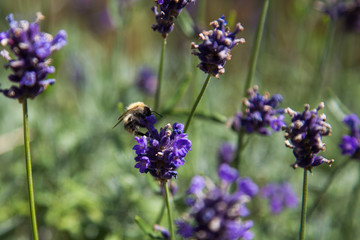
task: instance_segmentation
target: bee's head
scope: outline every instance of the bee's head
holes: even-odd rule
[[[144,114],[145,116],[149,116],[153,114],[152,113],[151,109],[147,106],[145,106],[144,109]]]

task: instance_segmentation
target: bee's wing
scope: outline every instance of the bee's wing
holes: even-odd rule
[[[112,127],[114,128],[121,123],[128,112],[128,111],[125,112],[118,118],[118,122]]]

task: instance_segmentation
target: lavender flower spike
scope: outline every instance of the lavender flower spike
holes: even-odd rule
[[[156,31],[160,32],[165,39],[169,33],[173,30],[175,18],[179,15],[183,8],[185,8],[190,2],[194,2],[196,0],[155,0],[155,1],[157,5],[152,7],[152,11],[155,13],[156,19],[157,24],[152,26],[153,30]]]
[[[254,197],[258,190],[257,185],[248,178],[239,178],[237,170],[232,168],[228,164],[224,163],[219,166],[218,173],[220,180],[219,187],[209,179],[198,176],[194,177],[188,191],[188,196],[186,200],[187,204],[191,207],[191,210],[184,219],[177,220],[176,223],[178,229],[177,233],[187,239],[210,240],[235,240],[239,239],[248,240],[253,239],[254,236],[250,229],[253,225],[252,220],[246,220],[243,218],[249,215],[249,211],[245,205]],[[237,190],[232,193],[229,192],[230,182],[237,183]]]
[[[15,83],[19,84],[19,86],[11,86],[10,89],[0,89],[0,91],[7,97],[17,99],[21,102],[26,98],[34,98],[45,90],[48,85],[52,85],[55,81],[55,79],[46,79],[47,75],[55,72],[55,68],[50,65],[51,61],[48,57],[54,52],[62,48],[66,43],[66,39],[67,35],[65,31],[61,29],[53,38],[49,33],[40,32],[39,22],[45,18],[41,13],[37,13],[37,17],[36,21],[30,23],[24,20],[19,21],[13,20],[13,15],[11,14],[6,18],[9,23],[10,27],[8,31],[0,33],[0,43],[4,46],[8,45],[15,56],[15,58],[11,57],[9,52],[5,50],[1,50],[1,56],[5,58],[8,62],[5,66],[5,68],[10,68],[14,72],[8,76],[9,80]]]
[[[322,141],[322,136],[329,136],[331,133],[331,126],[327,123],[325,114],[318,115],[318,111],[324,107],[324,103],[322,101],[317,108],[310,111],[310,106],[306,103],[304,113],[296,112],[289,108],[285,109],[285,112],[289,114],[292,119],[290,126],[284,127],[285,133],[285,143],[286,147],[293,149],[293,153],[296,158],[296,162],[292,166],[294,169],[298,167],[306,168],[311,171],[313,167],[321,165],[323,163],[327,163],[330,167],[334,160],[330,160],[318,155],[320,152],[325,150],[325,145]]]
[[[150,174],[162,183],[167,181],[172,178],[177,176],[177,168],[184,164],[186,154],[191,150],[192,142],[187,138],[187,134],[183,133],[183,125],[175,122],[172,127],[169,123],[159,131],[153,126],[156,122],[156,118],[152,115],[147,117],[144,125],[147,127],[148,131],[144,136],[134,138],[139,143],[133,147],[137,155],[135,158],[136,163],[135,168],[139,169],[140,173],[146,173],[150,172]]]
[[[267,198],[273,214],[278,214],[282,212],[284,208],[284,207],[289,208],[296,208],[298,204],[299,200],[291,186],[289,182],[285,182],[281,183],[270,183],[265,186],[261,189],[261,193],[262,197]]]
[[[211,74],[217,78],[219,78],[219,74],[223,74],[225,71],[224,67],[225,63],[231,59],[231,55],[230,52],[232,48],[240,43],[245,43],[245,38],[236,39],[236,34],[244,29],[242,25],[239,22],[236,26],[236,29],[232,32],[230,32],[224,17],[222,15],[219,19],[214,21],[210,23],[214,30],[204,31],[199,34],[200,39],[204,41],[199,46],[192,42],[192,49],[197,49],[192,52],[196,57],[197,55],[201,62],[198,66],[203,72]]]
[[[262,95],[258,93],[258,86],[254,86],[254,87],[248,90],[249,97],[244,99],[243,103],[246,107],[244,113],[238,112],[233,118],[231,128],[237,132],[243,128],[248,133],[252,133],[256,132],[262,135],[271,135],[271,130],[270,132],[269,127],[271,127],[273,131],[280,131],[283,126],[285,126],[283,112],[284,114],[284,109],[278,107],[283,99],[280,94],[276,94],[271,97],[269,93],[266,92]]]

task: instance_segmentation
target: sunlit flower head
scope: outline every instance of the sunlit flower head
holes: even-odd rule
[[[231,128],[237,132],[243,128],[246,133],[258,133],[262,135],[271,135],[271,131],[268,129],[270,128],[274,131],[280,131],[284,125],[285,127],[283,112],[284,114],[284,109],[278,107],[283,99],[280,94],[276,94],[272,96],[266,92],[262,95],[258,93],[258,87],[256,86],[248,90],[248,97],[242,101],[246,108],[244,112],[238,112],[233,118]]]
[[[243,30],[243,27],[239,22],[236,26],[235,30],[231,33],[230,30],[227,26],[227,23],[224,16],[221,16],[220,18],[210,23],[210,25],[214,30],[204,31],[198,35],[203,42],[197,46],[195,43],[192,43],[192,49],[196,49],[192,53],[197,56],[201,62],[198,66],[203,72],[208,73],[219,79],[219,75],[225,72],[224,66],[231,58],[231,49],[240,43],[246,43],[244,38],[237,39],[236,34]]]
[[[153,177],[161,182],[166,182],[170,179],[177,176],[176,170],[182,165],[184,164],[186,154],[191,150],[192,142],[187,138],[187,134],[183,132],[183,125],[179,123],[175,123],[171,126],[169,123],[163,128],[161,128],[159,132],[154,126],[156,119],[153,115],[147,117],[144,124],[149,131],[143,136],[135,138],[138,144],[133,147],[137,155],[135,158],[136,163],[135,168],[139,169],[140,173],[150,173]]]
[[[324,103],[321,103],[316,109],[310,110],[310,106],[306,103],[304,113],[296,112],[289,108],[285,109],[285,112],[289,114],[291,118],[291,124],[284,128],[285,132],[285,143],[286,147],[293,149],[293,153],[297,161],[291,166],[294,168],[301,167],[310,170],[314,167],[326,162],[330,167],[334,160],[328,160],[322,156],[318,155],[321,151],[325,151],[325,145],[322,141],[322,136],[329,136],[331,133],[331,128],[330,124],[326,123],[326,118],[325,114],[318,115],[318,111],[324,107]]]
[[[165,39],[169,33],[173,30],[174,26],[174,22],[184,7],[185,8],[190,2],[194,2],[196,0],[154,0],[157,5],[152,7],[152,11],[153,11],[156,17],[156,21],[157,23],[156,25],[152,25],[153,30],[156,31],[160,32]]]
[[[30,23],[26,20],[16,21],[11,14],[6,18],[10,26],[9,30],[0,33],[0,42],[2,46],[9,46],[11,53],[6,50],[1,50],[1,56],[5,58],[8,62],[5,66],[5,68],[9,68],[14,72],[8,76],[10,81],[19,85],[14,85],[7,89],[0,89],[1,92],[7,97],[17,99],[21,102],[24,98],[34,98],[45,90],[48,85],[52,85],[55,81],[55,79],[46,79],[48,74],[55,73],[55,68],[50,65],[52,60],[48,58],[53,52],[62,48],[66,43],[67,34],[64,30],[60,30],[54,37],[48,33],[40,32],[40,21],[44,19],[44,16],[38,12],[36,21]]]

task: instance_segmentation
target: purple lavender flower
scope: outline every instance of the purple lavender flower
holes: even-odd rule
[[[238,132],[243,127],[247,133],[251,133],[256,132],[262,135],[272,135],[268,128],[271,127],[275,131],[280,131],[283,126],[285,126],[283,112],[284,114],[284,109],[277,108],[282,101],[282,96],[279,94],[275,94],[270,99],[270,94],[266,92],[262,95],[258,93],[258,88],[259,87],[255,86],[248,90],[249,99],[244,99],[243,103],[246,107],[244,113],[239,112],[233,117],[232,122],[232,129]]]
[[[341,20],[345,30],[349,32],[360,32],[360,1],[358,0],[351,1],[346,2],[342,0],[338,1],[331,1],[329,0],[325,2],[320,1],[316,2],[316,8],[329,16],[332,21]]]
[[[219,164],[225,163],[230,164],[233,160],[234,156],[234,152],[235,150],[233,145],[227,143],[223,143],[220,147],[218,153],[218,160]]]
[[[360,135],[360,131],[359,127],[360,121],[356,114],[349,114],[351,115],[347,115],[344,119],[344,123],[348,126],[350,131],[350,135],[345,135],[342,137],[342,141],[339,145],[343,155],[349,155],[353,158],[356,159],[360,159],[359,143]]]
[[[55,81],[55,79],[46,79],[48,74],[54,73],[55,69],[53,66],[50,66],[51,60],[47,58],[55,51],[61,49],[66,43],[66,31],[60,30],[54,38],[49,33],[40,32],[39,22],[45,18],[41,13],[38,13],[36,21],[30,23],[24,20],[18,21],[14,21],[12,13],[6,18],[9,23],[10,27],[8,31],[0,33],[0,41],[3,46],[8,45],[13,53],[17,57],[14,59],[11,57],[9,52],[5,50],[1,50],[1,54],[9,63],[5,64],[5,68],[11,68],[14,73],[9,75],[9,80],[19,84],[19,86],[11,86],[10,89],[0,89],[0,90],[6,97],[18,99],[21,103],[24,98],[34,98],[45,90],[48,85],[52,85]]]
[[[153,30],[156,31],[160,32],[165,39],[169,33],[173,30],[175,18],[177,18],[180,13],[184,7],[186,7],[190,2],[194,2],[196,0],[154,0],[157,5],[152,7],[152,11],[155,13],[157,25],[152,25]]]
[[[324,103],[320,103],[318,107],[310,111],[310,106],[306,103],[304,113],[296,112],[289,108],[285,109],[285,112],[291,116],[292,120],[290,126],[284,127],[285,133],[285,143],[286,147],[293,149],[293,153],[296,158],[296,162],[292,166],[294,169],[298,167],[306,168],[311,171],[313,167],[321,165],[323,163],[327,163],[330,167],[334,160],[328,160],[322,156],[318,156],[319,152],[325,150],[325,145],[322,141],[322,136],[329,136],[331,133],[331,126],[327,123],[325,114],[318,116],[318,111],[324,107]]]
[[[145,67],[141,69],[140,70],[137,76],[137,80],[136,82],[137,86],[140,90],[146,94],[150,95],[154,95],[156,91],[157,85],[157,78],[155,73],[150,69],[146,67]]]
[[[244,29],[240,23],[236,24],[236,29],[232,32],[230,32],[224,17],[222,15],[219,19],[212,22],[210,24],[215,30],[204,31],[199,34],[200,39],[204,41],[199,46],[192,42],[192,49],[197,49],[198,51],[193,50],[192,54],[197,55],[201,62],[198,66],[203,72],[211,74],[217,78],[219,78],[219,74],[223,74],[225,71],[224,67],[225,63],[231,59],[231,55],[230,52],[232,48],[240,43],[245,43],[245,38],[236,39],[236,34]]]
[[[250,230],[253,225],[252,220],[245,220],[244,217],[248,215],[249,211],[245,206],[258,191],[249,191],[245,189],[255,189],[256,184],[246,177],[246,180],[238,178],[237,170],[224,163],[219,168],[218,173],[221,181],[220,186],[216,186],[210,179],[199,176],[195,176],[188,191],[189,195],[187,199],[191,199],[193,201],[187,201],[188,205],[192,208],[189,214],[185,220],[179,220],[175,222],[179,230],[176,232],[184,238],[197,239],[216,240],[220,239],[225,240],[231,240],[242,239],[249,240],[253,238],[253,234]],[[228,192],[231,182],[238,182],[238,190],[231,194]]]
[[[183,125],[175,122],[172,127],[169,123],[163,128],[161,128],[159,132],[154,126],[156,119],[153,115],[146,117],[145,125],[149,131],[143,136],[135,138],[138,144],[133,147],[137,155],[135,158],[136,163],[135,168],[138,168],[141,173],[149,173],[161,182],[165,182],[174,177],[176,178],[177,174],[176,169],[184,164],[186,154],[191,150],[192,142],[187,138],[187,134],[183,133]]]
[[[265,186],[261,189],[261,196],[268,199],[269,201],[270,206],[272,214],[278,214],[282,212],[284,208],[284,207],[291,208],[296,208],[298,204],[299,201],[296,195],[291,186],[289,182],[284,182],[279,184],[277,183],[270,183]]]
[[[345,30],[346,30],[349,32],[354,32],[359,33],[360,31],[360,1],[358,0],[354,0],[353,2],[348,4],[345,10],[342,14],[343,22]]]
[[[329,16],[332,21],[336,20],[343,14],[346,9],[346,6],[343,0],[338,1],[338,0],[328,0],[324,1],[316,1],[315,4],[315,8],[320,11]]]

